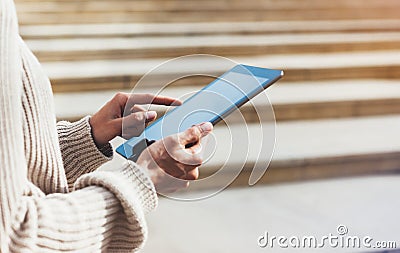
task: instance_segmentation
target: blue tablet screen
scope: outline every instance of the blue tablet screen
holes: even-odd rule
[[[268,75],[258,75],[242,65],[239,65],[234,68],[223,75],[189,98],[180,106],[167,113],[150,126],[145,129],[141,136],[132,138],[118,148],[117,152],[127,158],[132,156],[134,152],[133,149],[137,144],[145,139],[149,141],[158,140],[170,135],[184,131],[194,125],[208,121],[214,124],[226,116],[232,111],[243,104],[262,91],[276,80],[271,81]],[[282,72],[278,71],[274,74],[280,76]],[[257,71],[264,70],[257,67]],[[264,69],[266,71],[276,71],[272,70]],[[274,80],[278,77],[272,76]]]

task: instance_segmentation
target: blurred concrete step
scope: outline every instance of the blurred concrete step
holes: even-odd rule
[[[37,0],[33,1],[17,0],[19,11],[23,13],[26,12],[41,13],[45,12],[56,13],[66,13],[77,12],[82,13],[89,12],[154,12],[158,11],[171,12],[196,11],[202,12],[209,11],[260,10],[291,10],[295,9],[299,10],[318,9],[322,10],[327,9],[351,9],[364,8],[371,9],[400,7],[399,1],[391,0],[382,1],[376,0],[354,0],[350,2],[343,0],[337,0],[333,2],[313,0],[302,0],[301,2],[294,0],[282,0],[278,1],[268,0],[252,0],[244,2],[239,0],[220,1],[206,0],[194,0],[189,1],[175,0],[150,0],[146,1],[132,0],[95,1],[95,0],[84,1],[74,0]]]
[[[331,118],[354,117],[391,114],[400,114],[400,80],[391,81],[385,80],[345,80],[343,81],[331,81],[288,84],[284,82],[277,83],[266,91],[271,103],[263,96],[259,96],[252,100],[253,106],[249,102],[241,108],[241,115],[232,114],[229,118],[229,122],[243,123],[242,114],[246,122],[252,123],[259,122],[259,114],[271,114],[270,104],[272,104],[277,121]],[[57,119],[73,121],[94,113],[118,91],[102,91],[67,93],[58,93],[54,95],[57,114]],[[198,91],[200,87],[171,87],[160,91],[156,89],[134,89],[134,93],[152,93],[184,99]],[[160,117],[165,111],[167,107],[154,107]],[[132,92],[129,90],[122,90],[126,92]]]
[[[25,41],[40,61],[71,61],[88,60],[123,59],[175,57],[192,54],[217,54],[221,56],[253,56],[268,54],[293,54],[316,53],[342,52],[384,50],[400,50],[400,32],[388,32],[386,33],[350,33],[313,34],[279,35],[216,35],[180,37],[174,36],[130,38],[96,38],[74,39],[29,40]]]
[[[374,10],[362,8],[356,11],[343,9],[323,10],[289,10],[275,11],[277,10],[243,11],[239,10],[222,13],[219,11],[209,11],[205,16],[203,12],[191,11],[183,12],[178,14],[173,12],[145,12],[131,13],[127,12],[117,13],[108,12],[102,13],[83,14],[75,13],[59,15],[61,13],[20,13],[19,18],[20,25],[59,24],[99,23],[132,23],[144,23],[155,22],[164,23],[187,22],[224,22],[229,21],[233,22],[244,21],[262,21],[285,20],[332,20],[355,19],[359,20],[364,19],[398,19],[398,14],[397,9],[391,8]]]
[[[266,184],[352,176],[381,175],[400,172],[400,137],[397,132],[400,127],[400,115],[389,115],[386,116],[306,121],[278,122],[276,126],[276,143],[272,160],[265,175],[260,179],[259,184]],[[208,183],[198,186],[192,185],[193,189],[200,190],[208,190],[231,178],[243,167],[243,170],[231,186],[247,186],[251,172],[257,161],[263,161],[256,166],[267,166],[271,153],[269,152],[261,153],[265,146],[271,146],[271,142],[274,138],[273,126],[266,124],[251,124],[245,125],[235,124],[228,126],[219,124],[214,129],[212,138],[217,144],[212,156],[200,168],[200,178],[205,178],[219,171],[219,175],[217,179],[205,181]],[[116,154],[115,159],[105,167],[119,166],[125,159]],[[122,138],[117,138],[112,142],[115,147],[123,142]],[[213,147],[207,148],[212,151]]]
[[[398,2],[393,0],[381,1],[373,0],[365,1],[359,0],[350,2],[341,0],[333,2],[312,0],[299,2],[291,0],[287,1],[233,1],[226,2],[220,1],[130,1],[84,1],[32,2],[21,2],[17,4],[20,24],[52,24],[75,23],[105,23],[128,22],[193,22],[216,21],[252,21],[275,20],[320,20],[343,19],[365,19],[398,18],[397,12]]]
[[[293,181],[301,181],[315,179],[374,174],[382,174],[400,172],[400,137],[398,131],[400,124],[400,115],[373,117],[306,121],[278,122],[276,126],[276,144],[272,161],[267,172],[261,180],[260,184]],[[229,125],[229,132],[227,127],[216,127],[215,134],[217,141],[220,145],[216,147],[215,155],[201,168],[202,179],[220,170],[225,164],[226,168],[224,172],[228,178],[230,173],[229,168],[234,169],[244,165],[244,169],[233,185],[240,186],[247,185],[250,174],[257,161],[270,158],[268,153],[260,153],[261,145],[269,145],[271,129],[264,125],[261,130],[260,125],[250,124],[245,127],[238,125]],[[231,137],[235,148],[229,150],[229,141]],[[260,133],[264,134],[264,140],[260,144]],[[248,146],[244,143],[248,132]],[[243,154],[247,154],[247,159],[243,160]],[[214,184],[211,180],[209,188]],[[232,137],[230,133],[237,134]],[[237,135],[242,132],[242,136]]]
[[[400,19],[395,19],[391,20],[385,19],[383,20],[325,20],[303,21],[279,21],[257,22],[217,22],[181,23],[148,23],[136,24],[138,23],[100,24],[42,25],[26,25],[20,27],[20,33],[24,39],[44,39],[67,38],[79,38],[134,37],[157,36],[165,36],[180,35],[184,36],[195,35],[207,35],[248,34],[281,34],[288,33],[292,34],[297,33],[309,33],[313,32],[324,33],[334,33],[339,32],[343,33],[358,32],[389,32],[400,31]]]
[[[284,81],[307,81],[339,79],[400,79],[400,51],[376,51],[374,52],[362,52],[319,54],[285,55],[247,57],[231,57],[235,61],[241,63],[285,70]],[[131,89],[142,76],[150,70],[169,59],[137,59],[133,60],[82,61],[70,62],[47,62],[43,64],[45,70],[51,79],[54,91],[63,92],[113,89],[111,90]],[[184,62],[187,64],[172,64],[166,72],[158,71],[157,75],[151,77],[152,83],[147,85],[158,88],[164,86],[171,76],[176,76],[177,72],[183,76],[190,74],[210,74],[218,76],[228,69],[216,65],[214,60],[203,56]],[[187,85],[199,85],[203,86],[211,81],[211,77],[198,76],[181,79],[173,84],[178,86]]]

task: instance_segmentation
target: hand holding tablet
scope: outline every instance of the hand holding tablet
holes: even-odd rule
[[[274,70],[244,65],[237,65],[189,98],[180,106],[173,109],[144,130],[140,136],[132,138],[117,148],[117,152],[124,157],[131,160],[136,161],[145,148],[151,144],[168,136],[183,132],[193,126],[205,122],[209,122],[214,125],[277,81],[283,76],[283,71],[279,70]]]

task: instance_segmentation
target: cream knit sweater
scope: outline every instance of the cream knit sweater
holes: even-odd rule
[[[112,158],[112,151],[109,145],[99,152],[93,141],[87,117],[75,123],[61,122],[56,125],[50,83],[42,71],[40,65],[19,36],[15,8],[12,0],[0,0],[0,218],[0,253],[11,252],[130,252],[139,249],[143,244],[147,232],[144,214],[154,209],[157,203],[157,197],[153,186],[145,172],[129,161],[116,171],[94,171],[102,164]]]

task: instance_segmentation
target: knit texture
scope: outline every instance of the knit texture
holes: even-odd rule
[[[145,170],[128,161],[120,167],[112,171],[95,171],[98,167],[112,158],[112,150],[110,144],[98,150],[93,140],[88,116],[76,123],[62,122],[56,123],[50,83],[37,60],[19,36],[15,7],[12,0],[0,0],[0,218],[0,252],[132,252],[141,248],[147,236],[147,231],[144,215],[154,209],[157,204],[157,197],[154,187]]]

